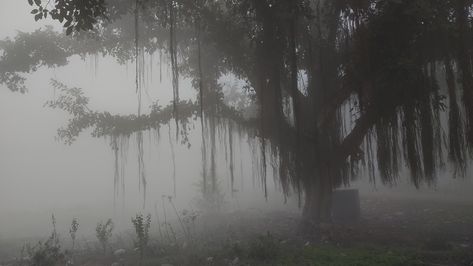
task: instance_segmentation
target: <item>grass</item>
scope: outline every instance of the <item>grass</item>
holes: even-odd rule
[[[280,215],[268,216],[258,216],[254,213],[223,215],[216,214],[200,215],[192,211],[179,212],[174,208],[177,218],[172,224],[165,214],[160,222],[156,214],[155,229],[149,236],[149,242],[142,242],[146,249],[146,256],[142,257],[135,243],[141,237],[148,239],[148,233],[144,231],[144,217],[140,216],[138,235],[108,237],[110,250],[125,249],[126,253],[119,256],[109,252],[100,252],[99,246],[95,249],[81,245],[65,255],[72,255],[77,265],[111,265],[118,262],[120,266],[136,265],[142,259],[141,265],[163,265],[167,264],[176,266],[201,265],[255,266],[312,265],[353,265],[358,266],[389,265],[473,265],[473,248],[463,228],[459,226],[456,236],[441,230],[428,230],[417,232],[413,230],[402,230],[388,226],[369,226],[373,233],[367,234],[366,227],[352,227],[326,226],[310,232],[301,232],[293,228],[298,225],[297,221]],[[29,265],[17,260],[10,265]],[[268,218],[278,223],[268,224]],[[147,230],[154,227],[147,225]],[[458,235],[464,239],[460,241]],[[323,237],[330,234],[329,238]]]
[[[410,252],[405,252],[368,248],[340,248],[332,246],[320,246],[316,247],[310,247],[304,248],[302,255],[302,259],[298,258],[289,259],[280,265],[331,265],[335,266],[340,265],[387,265],[422,265],[422,263],[417,259],[415,255]]]
[[[176,246],[164,247],[162,253],[146,258],[141,265],[159,265],[167,263],[174,265],[228,265],[233,266],[246,265],[281,266],[300,265],[321,266],[328,265],[332,266],[343,265],[363,266],[380,265],[393,266],[449,265],[465,265],[473,259],[466,250],[445,250],[441,252],[410,248],[392,247],[371,247],[367,246],[341,247],[330,244],[307,245],[295,242],[285,243],[270,234],[256,236],[243,242],[227,243],[201,243],[197,246],[184,248]],[[132,265],[133,258],[127,258],[124,265]]]
[[[110,265],[117,261],[121,266],[130,265],[136,265],[139,260],[141,265],[204,265],[227,265],[232,266],[249,265],[276,266],[295,265],[322,266],[326,265],[335,266],[349,265],[358,266],[384,265],[388,266],[457,265],[469,265],[473,260],[473,255],[469,249],[462,249],[450,244],[447,240],[441,237],[432,237],[416,244],[405,247],[394,244],[369,244],[357,243],[339,245],[332,242],[319,242],[311,243],[303,238],[274,235],[268,231],[263,234],[252,234],[245,236],[216,231],[211,234],[204,232],[191,241],[183,235],[179,241],[167,241],[153,237],[149,239],[150,243],[142,243],[149,248],[145,257],[139,250],[133,251],[132,246],[126,247],[126,243],[133,239],[125,239],[124,247],[128,251],[122,256],[116,256],[109,252],[105,253],[96,251],[74,252],[74,260],[80,265]],[[143,231],[145,227],[150,228],[150,221],[144,226],[144,216],[138,216],[142,220],[137,229],[148,239],[148,233]],[[26,265],[21,262],[13,265]],[[54,265],[45,263],[37,265]],[[58,251],[60,251],[59,243],[57,243]],[[38,257],[31,254],[32,259]],[[220,237],[215,236],[217,232]],[[135,229],[137,225],[134,221]]]
[[[281,247],[270,253],[257,253],[249,248],[251,243],[246,251],[233,254],[224,249],[213,249],[201,250],[202,252],[179,250],[174,253],[164,254],[158,257],[151,257],[144,260],[142,265],[159,265],[165,263],[176,265],[268,265],[280,266],[287,265],[311,265],[316,266],[329,265],[333,266],[342,265],[355,265],[359,266],[382,265],[429,265],[420,260],[412,251],[396,251],[380,250],[364,248],[341,248],[323,245],[314,247]]]
[[[416,266],[427,265],[469,265],[473,260],[471,252],[456,248],[437,250],[428,249],[420,244],[407,248],[393,245],[383,246],[371,246],[360,244],[352,246],[338,246],[334,244],[312,244],[295,239],[287,239],[283,240],[268,232],[266,234],[256,235],[243,239],[225,239],[221,240],[207,239],[185,246],[171,242],[167,243],[153,241],[150,245],[150,253],[142,261],[142,265],[161,265],[165,264],[176,265],[227,265],[231,266],[250,265],[276,266],[295,265],[320,266],[327,265],[333,266],[344,265],[364,266],[379,265],[393,266],[398,265]],[[120,261],[120,265],[135,265],[139,258],[139,253],[128,249],[127,253],[119,260],[111,254],[105,254],[98,252],[76,254],[78,265],[110,265],[114,262]]]

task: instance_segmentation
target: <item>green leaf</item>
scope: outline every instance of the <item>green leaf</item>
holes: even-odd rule
[[[34,0],[35,4],[39,6],[41,5],[41,0]]]
[[[42,18],[42,13],[37,13],[39,14],[35,15],[34,19],[36,20],[34,21],[37,21]]]
[[[33,6],[31,5],[33,5],[33,0],[28,0],[29,5]]]
[[[35,14],[38,13],[38,9],[33,9],[31,12],[31,14]]]

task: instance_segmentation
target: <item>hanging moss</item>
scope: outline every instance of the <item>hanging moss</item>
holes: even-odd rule
[[[121,197],[123,201],[123,205],[124,207],[125,193],[125,167],[127,163],[127,158],[129,143],[129,136],[118,135],[111,135],[110,138],[110,143],[114,156],[114,206],[115,206],[117,199]]]
[[[142,188],[143,196],[143,208],[145,207],[146,199],[146,189],[147,185],[145,169],[144,158],[144,157],[143,136],[141,131],[140,131],[136,133],[137,154],[138,172],[138,180],[140,191]]]
[[[177,59],[177,48],[175,32],[177,12],[175,8],[175,4],[173,0],[169,0],[169,35],[170,33],[169,42],[169,50],[171,62],[172,74],[173,99],[173,109],[174,117],[176,125],[176,139],[178,138],[179,126],[179,122],[178,108],[177,108],[179,101],[179,71]]]

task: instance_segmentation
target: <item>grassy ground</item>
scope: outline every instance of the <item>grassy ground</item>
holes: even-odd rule
[[[142,261],[142,265],[228,265],[232,266],[243,265],[339,265],[424,265],[471,265],[473,258],[471,251],[463,249],[454,249],[439,251],[435,251],[424,249],[361,246],[353,247],[338,247],[331,244],[306,244],[282,242],[269,235],[257,236],[249,242],[230,245],[191,247],[187,248],[169,247],[162,248],[160,252],[152,254],[148,253]],[[88,260],[82,261],[80,265],[111,265],[113,258],[99,259],[92,257]],[[137,265],[139,260],[137,255],[130,254],[117,261],[121,265]]]
[[[273,265],[431,265],[435,266],[454,265],[473,266],[473,203],[445,202],[399,199],[364,198],[362,202],[362,219],[356,223],[342,225],[330,224],[307,228],[301,228],[299,214],[280,212],[266,213],[259,210],[250,210],[199,217],[195,232],[187,235],[181,234],[179,225],[175,225],[173,230],[176,234],[170,237],[158,237],[157,232],[152,233],[148,248],[144,254],[141,265],[183,265],[216,265],[220,266]],[[69,253],[68,258],[73,258],[76,265],[96,266],[101,265],[140,265],[140,258],[137,252],[133,250],[133,238],[119,237],[110,243],[109,251],[105,254],[93,246],[79,246],[72,257]],[[25,260],[13,259],[0,262],[0,265],[29,265]],[[125,253],[119,256],[113,255],[112,250],[125,249]],[[131,237],[134,232],[128,232]],[[57,265],[64,265],[63,261]]]

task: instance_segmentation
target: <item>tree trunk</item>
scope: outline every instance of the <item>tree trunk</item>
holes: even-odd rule
[[[306,222],[313,223],[327,223],[331,222],[331,201],[333,189],[328,176],[323,177],[319,176],[306,183],[304,188],[305,192],[305,201],[303,209],[303,218]]]

